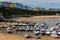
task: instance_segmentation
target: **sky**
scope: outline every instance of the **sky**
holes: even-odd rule
[[[38,7],[47,8],[60,8],[60,0],[0,0],[0,1],[4,2],[3,1],[13,2],[16,3],[14,2],[19,3],[20,3],[26,6],[34,7]]]

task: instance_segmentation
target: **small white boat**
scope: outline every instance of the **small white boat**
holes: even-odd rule
[[[55,30],[51,32],[51,36],[55,38],[59,37],[58,36],[56,31]]]
[[[40,33],[40,31],[34,31],[35,34]]]
[[[25,36],[25,38],[31,38],[31,35],[28,33],[26,33]]]
[[[38,38],[37,39],[41,37],[38,35],[39,36],[34,36],[34,38]]]
[[[0,28],[7,28],[9,26],[3,25],[5,26],[0,26]]]
[[[45,28],[41,28],[40,31],[41,34],[45,34],[46,33],[46,29]]]
[[[7,31],[8,33],[12,33],[12,31],[10,27],[7,27]]]
[[[25,31],[26,30],[25,26],[22,26],[22,30]]]
[[[50,29],[46,29],[46,33],[48,36],[51,32],[50,31]]]
[[[60,35],[60,32],[57,32],[58,35]]]
[[[30,27],[30,31],[33,31],[33,27]]]
[[[36,38],[40,38],[40,27],[37,23],[34,27],[34,31],[32,32],[34,32],[34,36],[32,37]]]
[[[50,27],[50,31],[53,31],[55,28],[56,27]]]
[[[34,38],[40,38],[40,32],[38,31],[36,31],[34,35]]]
[[[44,26],[44,23],[42,23],[41,26]]]
[[[19,27],[18,30],[21,31],[22,29],[22,27]]]
[[[30,26],[26,26],[26,30],[29,31],[30,30]]]
[[[58,35],[60,35],[60,29],[58,29],[56,30]]]
[[[18,23],[17,22],[13,22],[12,25],[18,25]]]
[[[51,34],[52,37],[57,38],[59,36],[56,34]]]

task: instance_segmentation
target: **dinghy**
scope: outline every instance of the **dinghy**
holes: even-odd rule
[[[46,29],[46,33],[48,36],[51,32],[50,31],[50,29]]]
[[[56,28],[56,31],[59,36],[60,34],[60,28],[58,28],[60,27]]]
[[[13,33],[10,27],[7,27],[7,32],[9,33]]]
[[[45,35],[46,31],[47,30],[43,27],[41,27],[40,32],[41,34]]]
[[[27,33],[25,34],[25,38],[31,38],[32,37],[31,34]]]
[[[58,38],[57,32],[54,30],[51,32],[51,36],[55,38]]]
[[[40,38],[40,27],[37,23],[34,27],[34,38]]]

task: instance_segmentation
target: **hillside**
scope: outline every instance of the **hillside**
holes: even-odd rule
[[[16,16],[28,17],[35,16],[48,15],[56,15],[57,12],[59,15],[60,11],[55,12],[53,11],[38,11],[26,10],[21,9],[17,8],[5,8],[3,5],[1,9],[0,7],[0,13],[2,13],[4,17],[13,17],[13,15]]]

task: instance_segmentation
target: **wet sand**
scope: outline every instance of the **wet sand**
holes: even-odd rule
[[[25,35],[23,35],[11,34],[4,33],[0,33],[0,40],[60,40],[60,38],[53,38],[50,36],[48,36],[44,35],[46,36],[41,36],[41,38],[40,39],[30,38],[28,39],[23,36]]]

